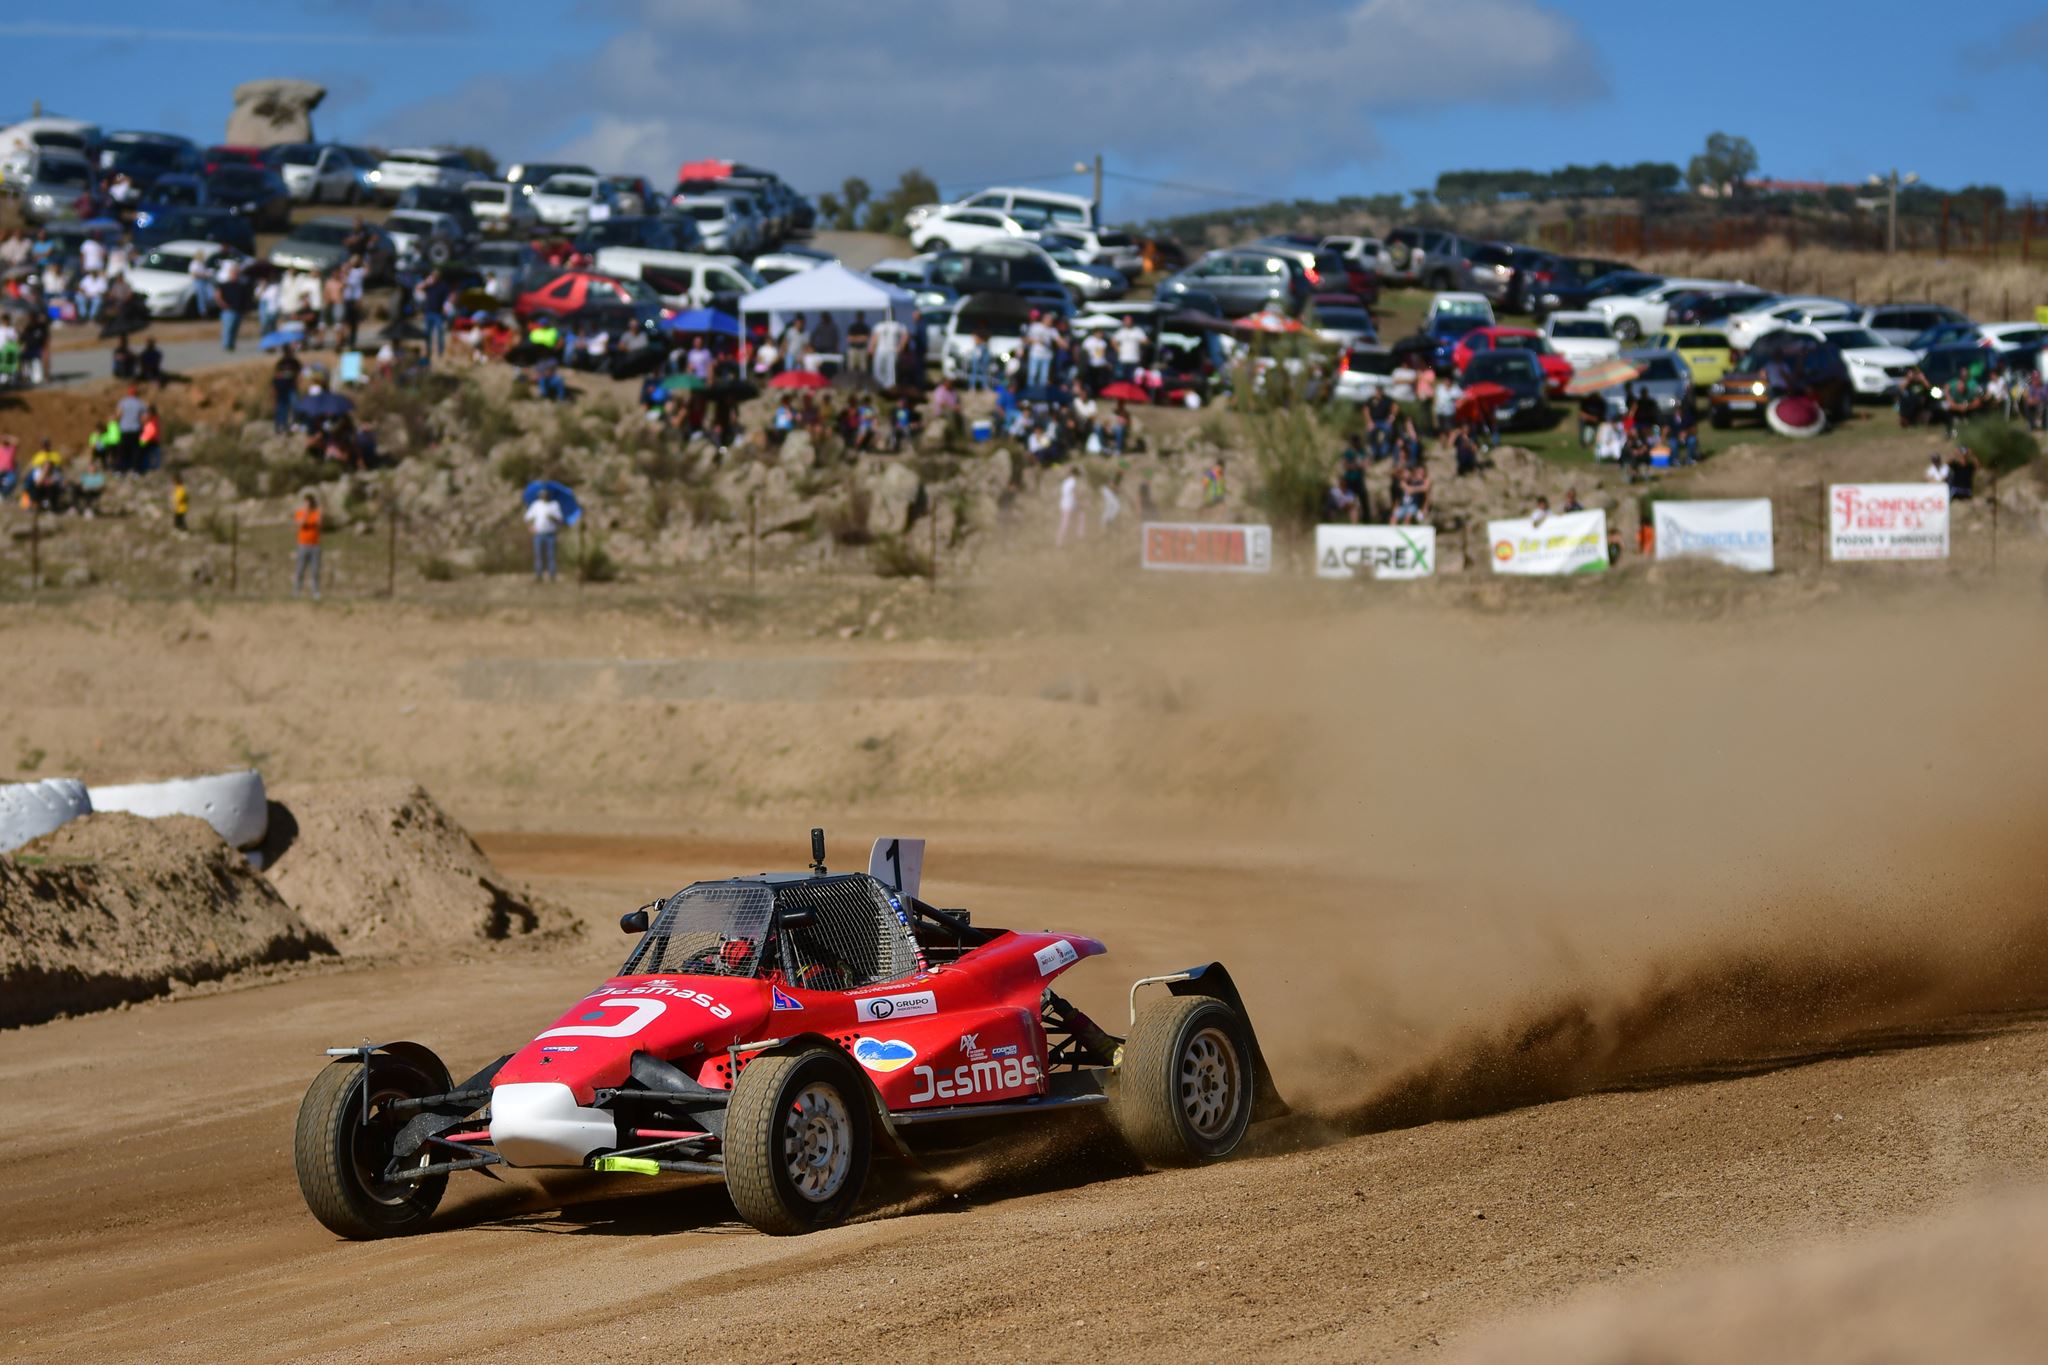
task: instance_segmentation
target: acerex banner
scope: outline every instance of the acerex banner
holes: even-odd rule
[[[1605,510],[1550,514],[1539,522],[1528,517],[1487,522],[1493,571],[1500,574],[1549,575],[1601,572],[1608,568]]]
[[[1916,483],[1912,484],[1837,484],[1829,487],[1830,557],[1838,561],[1936,559],[1949,557],[1949,490],[1945,484]]]
[[[1272,561],[1272,531],[1268,525],[1197,523],[1146,523],[1142,527],[1141,563],[1145,569],[1259,573],[1270,572]]]
[[[1435,566],[1436,531],[1430,526],[1325,524],[1317,527],[1315,545],[1317,577],[1338,580],[1360,576],[1386,580],[1408,580],[1432,576]]]
[[[1771,572],[1774,567],[1773,513],[1770,499],[1661,501],[1654,504],[1656,557],[1660,560],[1694,557],[1710,558],[1752,572]]]

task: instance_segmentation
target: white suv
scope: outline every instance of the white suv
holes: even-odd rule
[[[406,190],[418,186],[457,189],[472,180],[482,178],[457,151],[430,149],[393,149],[368,176],[380,197],[394,201]]]
[[[476,180],[465,185],[462,191],[480,231],[518,233],[527,231],[538,225],[539,220],[528,197],[521,187],[505,181]]]
[[[1677,294],[1700,291],[1724,291],[1746,287],[1723,281],[1681,278],[1670,278],[1628,293],[1604,296],[1591,301],[1587,308],[1606,317],[1615,336],[1629,342],[1663,329],[1669,322],[1669,303]]]
[[[1016,218],[995,209],[952,208],[944,210],[928,218],[913,231],[911,242],[913,249],[921,253],[939,250],[966,250],[990,242],[1024,237],[1031,231]]]
[[[613,193],[601,177],[565,172],[552,176],[535,188],[528,200],[542,224],[581,232],[592,221],[600,221],[611,216]]]

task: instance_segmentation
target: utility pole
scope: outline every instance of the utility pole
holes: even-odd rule
[[[1884,188],[1887,192],[1887,255],[1895,255],[1897,250],[1897,229],[1898,197],[1901,186],[1919,183],[1918,173],[1909,173],[1902,177],[1897,169],[1893,168],[1887,175],[1872,174],[1866,180],[1871,186]]]
[[[1092,199],[1098,224],[1102,223],[1102,208],[1104,171],[1102,154],[1098,153],[1093,156],[1092,161],[1077,161],[1074,168],[1076,174],[1088,174],[1092,168],[1093,183],[1093,195]]]

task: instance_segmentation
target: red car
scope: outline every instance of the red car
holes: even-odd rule
[[[1462,375],[1473,357],[1483,352],[1514,349],[1535,353],[1543,372],[1546,386],[1552,396],[1560,395],[1574,372],[1570,362],[1552,350],[1548,339],[1539,332],[1528,328],[1493,326],[1475,329],[1464,334],[1451,356],[1455,373]]]
[[[270,168],[264,154],[265,149],[251,146],[235,145],[216,145],[206,149],[203,160],[204,175],[212,175],[224,166],[250,166],[262,169]]]
[[[695,883],[620,920],[636,940],[622,967],[513,1052],[456,1083],[435,1053],[410,1041],[330,1049],[298,1112],[293,1153],[302,1191],[315,1218],[342,1237],[369,1239],[415,1231],[433,1215],[450,1173],[498,1166],[567,1168],[618,1174],[721,1174],[741,1217],[764,1232],[793,1235],[842,1223],[857,1203],[872,1160],[1035,1123],[1108,1120],[1134,1154],[1156,1165],[1188,1165],[1226,1157],[1253,1121],[1285,1114],[1229,974],[1217,963],[1135,982],[1166,987],[1135,1006],[1127,1038],[1112,1036],[1050,989],[1055,977],[1106,947],[1080,934],[993,929],[919,899],[923,840],[878,839],[866,874],[827,873],[822,830],[813,830],[811,869]]]
[[[523,320],[544,314],[562,321],[593,313],[643,312],[651,307],[658,316],[660,308],[659,298],[642,281],[622,279],[588,270],[569,270],[515,298],[515,312]]]

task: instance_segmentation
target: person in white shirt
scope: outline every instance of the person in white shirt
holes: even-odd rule
[[[107,291],[107,282],[99,272],[87,270],[81,277],[77,285],[78,305],[78,316],[81,321],[89,322],[97,319]]]
[[[275,330],[281,314],[284,295],[283,285],[277,277],[273,276],[260,287],[256,296],[260,334],[267,335]]]
[[[870,339],[873,372],[877,385],[885,389],[895,387],[898,381],[898,357],[908,334],[906,327],[890,315],[884,315],[873,327]]]
[[[1595,460],[1609,460],[1618,461],[1623,457],[1624,437],[1621,424],[1611,419],[1602,422],[1597,429],[1595,439]]]
[[[100,241],[96,232],[87,236],[80,245],[79,251],[82,270],[88,273],[101,273],[105,271],[107,263],[107,249]]]
[[[1070,467],[1061,483],[1059,491],[1059,520],[1056,535],[1056,546],[1064,546],[1070,534],[1077,540],[1085,533],[1085,516],[1082,510],[1081,491],[1081,478],[1077,469]]]
[[[1949,481],[1949,466],[1942,451],[1936,451],[1930,458],[1930,463],[1923,475],[1924,482],[1946,485]]]
[[[558,534],[566,519],[563,508],[550,489],[543,486],[526,508],[523,515],[532,535],[535,581],[558,581]]]
[[[1117,487],[1121,480],[1120,471],[1110,483],[1105,483],[1101,489],[1100,527],[1106,534],[1120,515],[1122,506]]]
[[[1026,387],[1043,388],[1050,383],[1051,364],[1058,341],[1058,332],[1034,314],[1024,333],[1027,354]]]
[[[1119,378],[1126,381],[1131,380],[1143,359],[1144,348],[1148,339],[1146,333],[1132,322],[1127,321],[1114,335]]]

